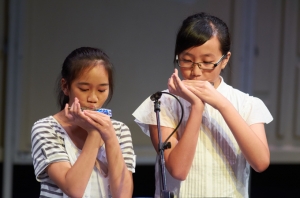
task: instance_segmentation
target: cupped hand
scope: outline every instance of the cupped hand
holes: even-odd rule
[[[188,88],[181,80],[178,75],[178,71],[176,68],[174,72],[171,76],[168,81],[168,88],[170,93],[174,94],[183,98],[188,101],[192,104],[194,104],[202,102],[199,97],[198,97],[194,94],[193,94],[192,90],[188,89]]]
[[[86,117],[88,118],[87,120],[89,124],[90,124],[98,130],[104,142],[105,142],[112,137],[115,136],[115,131],[110,118],[108,115],[95,111],[88,110],[84,110],[83,112]]]
[[[88,122],[88,117],[84,114],[82,110],[78,99],[76,98],[75,98],[74,102],[70,107],[69,104],[66,104],[64,111],[66,116],[70,123],[78,126],[82,128],[88,132],[95,130],[97,130],[93,125]]]
[[[214,87],[211,83],[207,81],[193,80],[183,80],[182,82],[187,88],[189,90],[193,93],[200,99],[204,102],[208,104],[209,104],[215,108],[221,103],[223,98],[224,98]]]

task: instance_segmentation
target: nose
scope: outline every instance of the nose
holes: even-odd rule
[[[91,91],[88,96],[88,102],[94,103],[98,102],[98,98],[95,92],[93,91]]]
[[[201,68],[201,63],[194,63],[194,66],[197,66],[200,70]]]
[[[200,68],[200,64],[198,63],[194,63],[194,68],[193,66],[191,74],[194,76],[201,76],[202,74],[202,69]]]

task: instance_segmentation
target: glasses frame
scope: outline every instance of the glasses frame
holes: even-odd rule
[[[178,59],[178,55],[176,55],[176,61],[178,66],[182,68],[188,68],[186,69],[190,68],[194,68],[194,65],[197,65],[199,69],[206,70],[214,70],[215,68],[216,67],[217,67],[226,56],[226,54],[225,54],[215,63],[210,63],[208,64],[212,64],[214,67],[210,69],[205,68],[201,68],[201,63],[203,64],[203,62],[199,62],[198,63],[191,61],[190,61],[192,65],[189,67],[184,67],[180,66],[179,62],[180,60]]]

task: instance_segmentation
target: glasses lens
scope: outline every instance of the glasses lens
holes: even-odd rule
[[[201,63],[200,65],[201,69],[209,69],[210,70],[214,68],[214,64],[212,63]]]
[[[181,67],[188,68],[193,67],[193,63],[191,61],[183,60],[178,60],[178,65]]]

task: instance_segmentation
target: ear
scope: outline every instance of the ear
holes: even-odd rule
[[[69,89],[67,83],[67,82],[63,77],[61,80],[61,89],[66,96],[70,95],[69,94]]]
[[[227,66],[227,62],[228,63],[231,56],[231,52],[229,52],[225,55],[227,56],[224,58],[221,66],[222,70]]]

